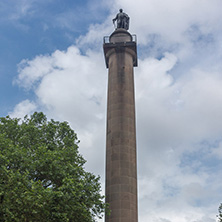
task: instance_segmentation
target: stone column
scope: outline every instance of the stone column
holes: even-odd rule
[[[136,146],[135,108],[134,89],[134,80],[133,67],[137,65],[137,56],[136,43],[125,29],[116,29],[109,38],[109,42],[104,44],[104,51],[107,68],[109,69],[108,86],[107,122],[106,158],[106,202],[109,203],[111,214],[105,216],[105,222],[138,222],[137,195],[137,169]]]

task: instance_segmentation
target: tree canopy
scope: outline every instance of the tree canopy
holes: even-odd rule
[[[222,222],[222,203],[221,203],[218,210],[219,211],[219,215],[217,216],[218,218],[218,222]]]
[[[95,217],[101,217],[106,209],[104,198],[100,193],[101,189],[99,178],[91,173],[85,171],[84,167],[85,161],[83,157],[79,154],[78,147],[79,142],[75,133],[70,127],[67,122],[59,122],[52,120],[48,121],[46,117],[43,113],[35,113],[30,117],[27,116],[23,119],[11,118],[8,116],[0,119],[0,221],[9,221],[48,222],[52,221],[59,222],[90,222],[95,221]]]

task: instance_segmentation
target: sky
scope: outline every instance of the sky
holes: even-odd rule
[[[102,46],[104,36],[109,36],[114,30],[112,20],[121,8],[130,16],[130,34],[137,34],[138,58],[138,67],[134,68],[135,84],[137,139],[139,222],[215,222],[219,206],[222,201],[222,48],[222,0],[214,0],[111,0],[0,0],[0,116],[23,117],[36,111],[43,111],[48,117],[60,121],[68,121],[80,140],[80,152],[87,161],[85,169],[101,177],[102,190],[104,190],[107,86],[108,82]]]

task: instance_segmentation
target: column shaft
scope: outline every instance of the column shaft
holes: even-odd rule
[[[108,93],[107,116],[107,130],[106,153],[106,202],[110,204],[111,215],[105,218],[106,222],[138,222],[137,203],[137,169],[136,146],[135,112],[134,85],[133,62],[133,54],[134,52],[126,47],[115,47],[109,51],[108,60],[109,73],[108,82]]]

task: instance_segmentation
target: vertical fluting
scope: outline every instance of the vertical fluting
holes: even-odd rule
[[[129,48],[125,46],[122,47],[118,44],[108,51],[107,54],[109,71],[108,82],[107,122],[106,160],[106,202],[109,203],[111,212],[110,216],[106,215],[105,222],[138,222],[137,197],[137,169],[136,146],[135,110],[134,87],[133,60],[135,56],[135,52]],[[129,33],[127,31],[126,38],[129,38]]]

